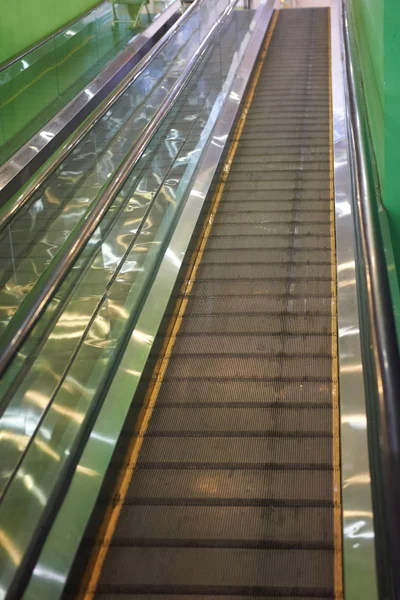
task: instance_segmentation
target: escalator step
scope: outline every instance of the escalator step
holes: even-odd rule
[[[285,438],[273,437],[258,437],[254,436],[242,437],[226,437],[220,438],[207,436],[177,437],[171,436],[169,437],[160,437],[157,444],[145,444],[142,450],[139,463],[142,467],[151,464],[164,464],[170,466],[177,463],[202,464],[210,464],[214,461],[222,465],[236,465],[240,466],[251,465],[262,468],[266,465],[277,465],[282,464],[291,465],[293,469],[297,468],[330,467],[332,448],[332,442],[331,437],[289,437]],[[312,410],[316,410],[315,406]]]
[[[147,593],[135,593],[134,598],[138,600],[186,600],[188,596],[185,594],[178,594],[174,593],[170,594],[166,593],[159,594]],[[96,595],[97,600],[132,600],[132,594],[118,593],[117,594],[104,592],[101,592]],[[255,596],[255,590],[249,590],[247,594],[246,590],[245,590],[241,590],[241,595],[232,595],[234,594],[225,595],[225,598],[229,598],[229,600],[243,600],[244,597]],[[292,595],[288,596],[270,596],[272,595],[265,596],[262,592],[256,597],[263,598],[268,598],[268,600],[293,600],[294,597],[301,597]],[[327,598],[335,598],[332,594],[323,596],[319,595],[302,595],[301,600],[324,600]],[[200,594],[196,593],[196,600],[221,600],[221,595]]]
[[[296,595],[303,596],[312,592],[325,597],[331,597],[331,590],[325,587],[327,576],[333,577],[331,550],[323,550],[223,548],[148,547],[115,547],[104,567],[103,579],[117,581],[117,584],[100,583],[99,590],[136,593],[151,592],[194,594],[203,593],[214,593],[226,595],[241,594],[242,590],[247,590],[247,595],[268,596],[276,594]],[[304,522],[305,529],[308,522]]]
[[[207,379],[193,381],[189,379],[175,380],[163,380],[162,395],[157,400],[157,405],[197,403],[212,404],[224,403],[231,406],[245,402],[251,403],[255,406],[259,403],[267,402],[281,406],[288,405],[307,405],[330,404],[331,398],[331,384],[329,380],[323,382],[317,381],[313,382],[307,381],[300,382],[278,379],[270,381],[261,379],[252,381],[250,387],[246,379],[225,380]]]

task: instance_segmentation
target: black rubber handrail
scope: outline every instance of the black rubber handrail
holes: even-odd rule
[[[187,83],[206,52],[222,23],[233,10],[238,0],[230,0],[230,2],[207,34],[198,48],[189,60],[185,68],[168,93],[152,119],[140,136],[134,148],[125,158],[117,170],[104,186],[97,201],[91,205],[88,211],[74,229],[62,248],[49,267],[42,275],[30,293],[21,304],[10,323],[5,330],[0,339],[0,376],[4,373],[8,365],[38,320],[56,291],[77,259],[124,184],[130,173],[141,157],[145,149],[161,123]]]
[[[379,448],[379,465],[384,488],[385,505],[384,510],[388,525],[386,533],[389,546],[389,555],[392,583],[395,598],[400,598],[400,360],[385,257],[376,216],[375,200],[368,174],[367,157],[367,142],[360,118],[360,107],[355,85],[354,68],[351,51],[347,6],[343,6],[343,32],[346,62],[348,129],[354,188],[356,233],[361,246],[363,261],[363,275],[367,298],[360,298],[360,306],[365,314],[369,329],[369,348],[375,372],[376,384],[373,397],[374,407],[379,419],[377,437]],[[377,423],[369,422],[369,427],[374,428]]]

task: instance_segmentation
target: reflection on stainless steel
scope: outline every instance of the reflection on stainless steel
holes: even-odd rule
[[[335,195],[338,302],[338,331],[341,431],[342,483],[345,598],[348,600],[377,599],[377,587],[375,565],[374,529],[370,483],[366,411],[363,373],[359,333],[360,329],[357,298],[353,204],[344,90],[344,79],[343,48],[341,34],[341,0],[334,2],[331,9],[332,85],[334,151],[334,173]],[[354,537],[360,528],[363,535]]]
[[[142,372],[153,339],[179,270],[192,232],[223,149],[218,140],[226,140],[236,114],[272,12],[272,1],[266,5],[261,5],[256,20],[252,21],[250,28],[253,32],[256,21],[258,24],[233,83],[234,94],[230,94],[213,130],[211,140],[198,168],[197,175],[179,220],[131,337],[122,362],[92,432],[81,459],[81,464],[98,472],[98,477],[84,478],[81,472],[76,472],[63,506],[52,528],[50,535],[42,552],[24,598],[32,598],[45,593],[56,599],[62,591],[63,582],[48,579],[42,575],[46,571],[54,572],[61,563],[66,576],[109,462],[112,451]],[[74,515],[74,528],[68,527],[67,543],[65,543],[66,523],[70,520],[71,510]],[[117,389],[119,402],[117,410],[113,398]],[[77,492],[79,497],[84,494],[87,502],[77,502]],[[208,110],[209,117],[212,106],[211,101]],[[217,116],[213,114],[211,124]]]
[[[32,138],[6,162],[0,168],[0,191],[2,195],[2,204],[11,197],[40,165],[38,161],[40,154],[50,154],[49,143],[55,138],[62,136],[60,143],[66,138],[71,127],[75,127],[80,122],[106,97],[112,87],[145,56],[151,46],[152,41],[157,39],[162,31],[175,20],[180,12],[180,2],[177,0],[165,8],[154,20],[145,31],[133,38],[115,60],[111,61],[107,66],[86,88],[79,93],[39,132]],[[58,165],[67,152],[71,150],[73,143],[73,139],[66,143],[59,159]],[[4,210],[0,220],[0,227],[5,222]],[[25,192],[19,198],[18,203],[23,203]],[[51,151],[56,150],[53,144]],[[15,214],[14,207],[11,214]]]

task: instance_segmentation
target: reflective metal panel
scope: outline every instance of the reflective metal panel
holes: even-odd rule
[[[375,559],[374,526],[372,508],[366,413],[363,372],[360,343],[360,328],[357,297],[353,204],[350,165],[349,161],[344,86],[344,71],[341,20],[342,1],[338,0],[331,4],[332,83],[335,201],[337,264],[338,330],[341,432],[342,486],[345,596],[347,600],[372,599],[377,598],[377,589]]]

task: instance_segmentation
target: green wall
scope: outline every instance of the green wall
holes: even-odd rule
[[[385,152],[384,107],[385,94],[384,69],[384,5],[389,0],[349,0],[352,22],[354,28],[361,66],[369,120],[382,192],[384,192],[385,182],[385,166],[384,162]]]
[[[382,237],[388,272],[399,345],[400,348],[400,172],[400,2],[396,0],[348,0],[350,7],[352,29],[355,34],[367,107],[367,113],[378,171],[380,190],[380,194],[377,198],[381,208],[379,215]]]
[[[384,148],[385,162],[385,185],[383,197],[384,204],[387,211],[398,277],[400,281],[400,3],[395,0],[385,0],[384,31],[384,67],[385,79],[384,92],[385,96],[384,107],[385,144]]]
[[[0,65],[14,56],[46,37],[67,23],[72,21],[98,4],[100,0],[12,0],[0,0]]]

